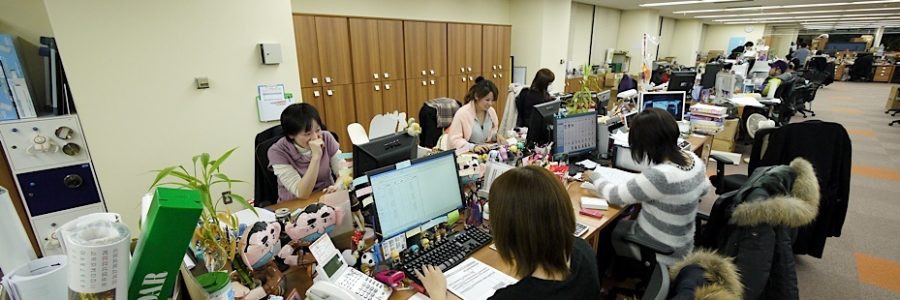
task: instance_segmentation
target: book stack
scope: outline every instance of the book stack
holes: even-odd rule
[[[709,135],[714,135],[723,128],[728,109],[725,107],[703,104],[697,104],[691,106],[690,110],[691,112],[690,120],[692,132]]]

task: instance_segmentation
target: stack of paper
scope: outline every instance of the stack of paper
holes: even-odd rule
[[[581,199],[581,204],[582,208],[594,209],[601,210],[608,210],[608,201],[601,199],[592,197],[582,196]]]

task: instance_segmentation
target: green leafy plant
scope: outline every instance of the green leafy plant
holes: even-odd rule
[[[228,265],[228,261],[235,257],[237,237],[235,232],[239,225],[238,220],[232,213],[231,209],[225,204],[227,198],[233,199],[244,208],[253,209],[252,205],[242,196],[231,192],[232,183],[244,183],[244,181],[233,179],[221,172],[220,167],[230,156],[236,148],[232,148],[217,158],[211,158],[210,154],[204,153],[192,157],[192,173],[182,165],[166,167],[160,170],[154,170],[158,173],[150,189],[161,186],[172,186],[199,191],[202,195],[203,209],[199,222],[192,239],[192,245],[203,250],[204,256],[204,261],[208,271],[221,271]],[[213,202],[212,190],[220,186],[224,186],[228,189]]]
[[[597,78],[589,75],[591,71],[591,67],[588,63],[583,66],[583,76],[581,82],[582,86],[580,90],[575,93],[567,106],[567,112],[570,114],[576,114],[589,111],[591,105],[592,99],[591,91],[590,87],[598,85]]]

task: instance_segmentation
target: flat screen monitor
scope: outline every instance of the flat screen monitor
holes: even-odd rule
[[[611,89],[595,94],[596,108],[598,115],[607,115],[607,110],[606,108],[610,100],[611,96]]]
[[[696,76],[696,72],[692,71],[676,71],[671,73],[668,87],[668,91],[682,91],[686,93],[690,93],[693,88]]]
[[[353,173],[355,179],[372,170],[415,158],[417,151],[416,138],[408,135],[404,132],[399,132],[374,139],[367,143],[353,146]]]
[[[549,143],[552,137],[550,134],[551,128],[550,128],[553,124],[554,117],[559,111],[562,101],[556,100],[533,106],[531,115],[528,121],[528,131],[526,139],[526,146],[529,147],[538,146]]]
[[[723,68],[723,64],[714,63],[706,64],[703,75],[701,77],[701,86],[705,89],[713,88],[716,82],[716,77]]]
[[[425,225],[429,227],[437,224],[451,212],[463,207],[462,194],[454,151],[450,150],[415,160],[406,165],[395,165],[372,171],[367,173],[372,190],[373,199],[377,219],[376,230],[386,239],[405,233],[410,230]]]
[[[650,92],[642,93],[640,96],[639,110],[641,111],[652,107],[664,110],[672,114],[676,121],[682,121],[683,119],[685,107],[685,92],[681,91],[676,92]]]
[[[559,155],[569,155],[569,156],[592,152],[597,146],[597,116],[596,112],[589,112],[585,113],[572,115],[556,119],[555,128],[554,154]]]

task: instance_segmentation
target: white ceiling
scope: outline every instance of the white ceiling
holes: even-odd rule
[[[867,3],[857,4],[856,2],[881,2],[884,0],[741,0],[730,2],[685,4],[648,7],[641,7],[642,4],[683,1],[681,0],[572,0],[576,2],[624,10],[647,9],[659,10],[661,16],[682,19],[696,19],[708,24],[747,24],[752,23],[779,26],[800,26],[806,28],[856,28],[860,27],[869,28],[881,26],[892,27],[900,27],[900,1],[895,1],[891,3]],[[851,5],[833,5],[814,7],[799,7],[768,9],[753,9],[757,7],[813,4],[817,5],[846,3],[855,2]],[[728,9],[728,11],[700,12],[685,12],[683,11],[711,10],[716,9]]]

